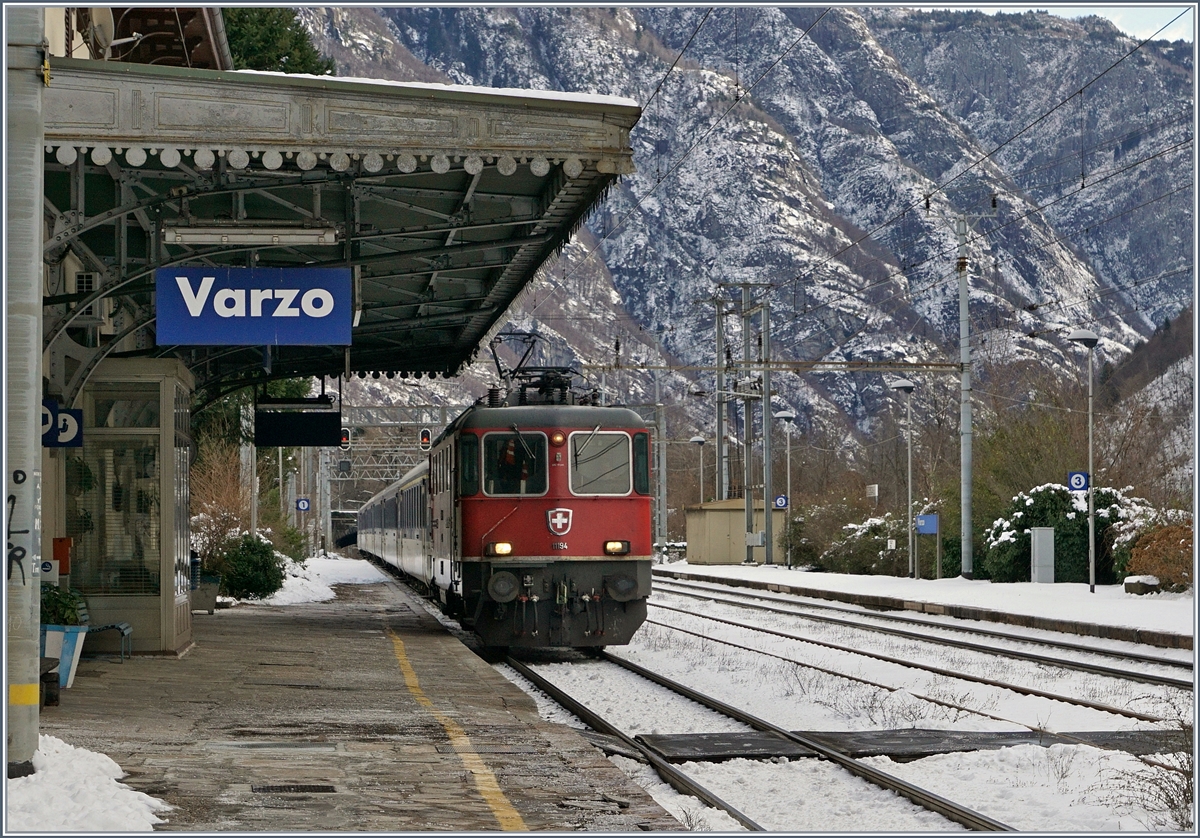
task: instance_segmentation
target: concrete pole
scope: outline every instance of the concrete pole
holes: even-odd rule
[[[665,407],[661,401],[659,375],[656,375],[655,382],[656,387],[655,406],[656,428],[658,440],[657,451],[657,495],[656,536],[665,557],[666,554],[667,534],[667,467],[666,444]]]
[[[745,531],[748,537],[755,532],[753,513],[753,492],[751,488],[752,479],[751,452],[753,405],[749,398],[743,396],[744,414],[742,439],[743,447],[743,490],[745,506]],[[745,379],[744,387],[749,387],[749,376],[752,369],[751,338],[750,289],[748,285],[742,285],[742,294],[743,375]],[[747,544],[746,549],[745,563],[754,563],[753,547]]]
[[[278,473],[278,486],[279,498],[281,506],[280,511],[282,522],[286,519],[287,510],[285,494],[284,490],[283,451],[282,447],[277,447]]]
[[[332,452],[327,448],[321,448],[320,453],[322,536],[322,550],[328,552],[332,545],[332,501],[330,477],[330,471],[332,467]]]
[[[715,325],[716,365],[716,451],[715,500],[728,500],[728,446],[726,424],[726,400],[725,349],[723,332],[724,312],[723,301],[719,297],[715,301],[716,306]]]
[[[785,432],[787,436],[787,518],[788,546],[786,562],[789,570],[792,566],[792,541],[790,533],[791,524],[793,520],[792,506],[793,500],[791,474],[792,476],[791,461],[792,437],[792,420],[785,420]]]
[[[256,448],[251,446],[250,465],[251,469],[250,486],[251,495],[250,504],[250,531],[253,536],[257,537],[258,531],[258,509],[259,479],[257,473]]]
[[[12,778],[34,774],[33,757],[39,741],[40,670],[41,452],[42,341],[43,141],[41,50],[34,45],[44,42],[44,8],[33,6],[9,6],[4,9],[8,50],[7,79],[7,106],[5,342],[6,352],[6,440],[4,469],[7,487],[7,613],[6,652],[7,674],[7,777]]]
[[[1096,480],[1095,479],[1093,453],[1093,347],[1088,345],[1088,500],[1089,558],[1089,586],[1091,594],[1095,592],[1095,567],[1094,500]]]
[[[968,292],[967,219],[961,215],[957,220],[958,249],[957,266],[959,290],[960,359],[961,363],[960,404],[961,498],[961,537],[962,577],[969,579],[973,578],[972,541],[972,421],[971,394],[971,366],[968,309]]]
[[[772,474],[773,470],[772,455],[772,433],[774,425],[771,408],[770,347],[770,323],[768,302],[764,299],[761,316],[763,396],[761,406],[763,429],[763,494],[764,498],[765,565],[774,565],[773,501],[774,497]]]
[[[910,577],[919,578],[919,567],[914,549],[914,537],[912,507],[912,417],[911,390],[906,393],[907,411],[906,431],[907,441],[907,523],[909,566]]]

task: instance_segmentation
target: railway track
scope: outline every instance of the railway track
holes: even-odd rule
[[[676,595],[715,600],[835,624],[847,625],[865,630],[929,641],[931,636],[877,624],[888,623],[1020,643],[1048,650],[1057,650],[1108,658],[1124,664],[1139,663],[1192,672],[1193,661],[1135,652],[1101,648],[1083,644],[981,628],[960,623],[953,623],[875,612],[867,613],[860,609],[802,601],[795,596],[776,595],[760,591],[746,592],[716,583],[704,583],[655,577],[655,590]],[[968,649],[976,649],[1006,656],[1139,680],[1139,673],[1053,658],[1037,654],[940,637],[937,642]],[[1164,678],[1161,682],[1173,686],[1193,686],[1190,680]],[[787,608],[777,608],[764,603],[777,603]],[[837,618],[828,614],[846,615]]]
[[[1063,695],[1036,688],[969,674],[852,647],[804,637],[794,634],[726,619],[706,614],[698,614],[658,603],[650,603],[657,608],[741,629],[782,638],[868,658],[945,677],[958,679],[1036,697],[1063,702],[1140,721],[1160,723],[1167,721],[1164,717],[1079,698]],[[727,641],[706,637],[705,639],[796,663],[805,664],[782,656]],[[691,634],[698,634],[676,626],[648,618],[647,623]],[[874,684],[889,689],[895,688],[884,684]]]
[[[1012,827],[969,808],[879,770],[825,744],[785,729],[619,657],[603,652],[600,657],[726,717],[760,731],[768,732],[805,747],[854,775],[883,789],[894,792],[917,805],[973,830],[982,831],[1014,831]],[[682,793],[692,795],[717,808],[724,810],[750,830],[765,831],[762,826],[672,765],[636,739],[620,730],[525,664],[510,657],[506,663],[577,716],[595,730],[615,736],[627,747],[643,755],[666,782]]]

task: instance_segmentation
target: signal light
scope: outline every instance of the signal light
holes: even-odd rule
[[[351,437],[349,428],[342,427],[340,433],[340,448],[343,450],[349,450]]]
[[[630,541],[611,540],[605,542],[604,548],[604,552],[609,555],[624,555],[630,552]]]
[[[511,555],[513,548],[511,542],[493,542],[486,545],[485,553],[490,556],[504,556]]]
[[[419,442],[421,450],[428,451],[431,447],[432,438],[430,429],[426,428],[420,429],[419,438]]]

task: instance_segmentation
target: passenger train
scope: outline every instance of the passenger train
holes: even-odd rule
[[[497,389],[460,415],[434,440],[426,460],[366,502],[358,513],[358,550],[395,567],[489,647],[598,647],[627,643],[646,617],[651,581],[651,444],[646,422],[632,409],[576,401],[564,372],[544,367],[504,398]]]

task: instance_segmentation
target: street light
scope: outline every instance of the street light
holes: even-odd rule
[[[1090,592],[1095,593],[1095,548],[1094,525],[1094,495],[1093,440],[1093,350],[1100,338],[1095,332],[1085,329],[1075,329],[1067,336],[1067,340],[1086,347],[1088,351],[1088,510],[1089,536],[1088,542],[1089,554],[1089,582]]]
[[[700,489],[700,503],[703,504],[704,486],[704,456],[702,447],[705,443],[705,438],[699,435],[695,435],[690,440],[691,443],[700,446],[700,479],[699,483]]]
[[[894,381],[889,385],[891,389],[903,392],[906,396],[907,408],[906,433],[907,441],[907,541],[909,572],[910,579],[918,575],[914,560],[913,539],[912,506],[912,424],[911,395],[916,386],[912,381],[902,378]]]
[[[790,569],[792,565],[792,543],[790,525],[792,520],[791,509],[792,498],[791,471],[791,433],[790,429],[797,414],[786,408],[774,414],[775,418],[783,420],[786,424],[787,431],[787,515],[788,525],[787,529],[788,537],[788,547],[786,561],[786,565]]]

